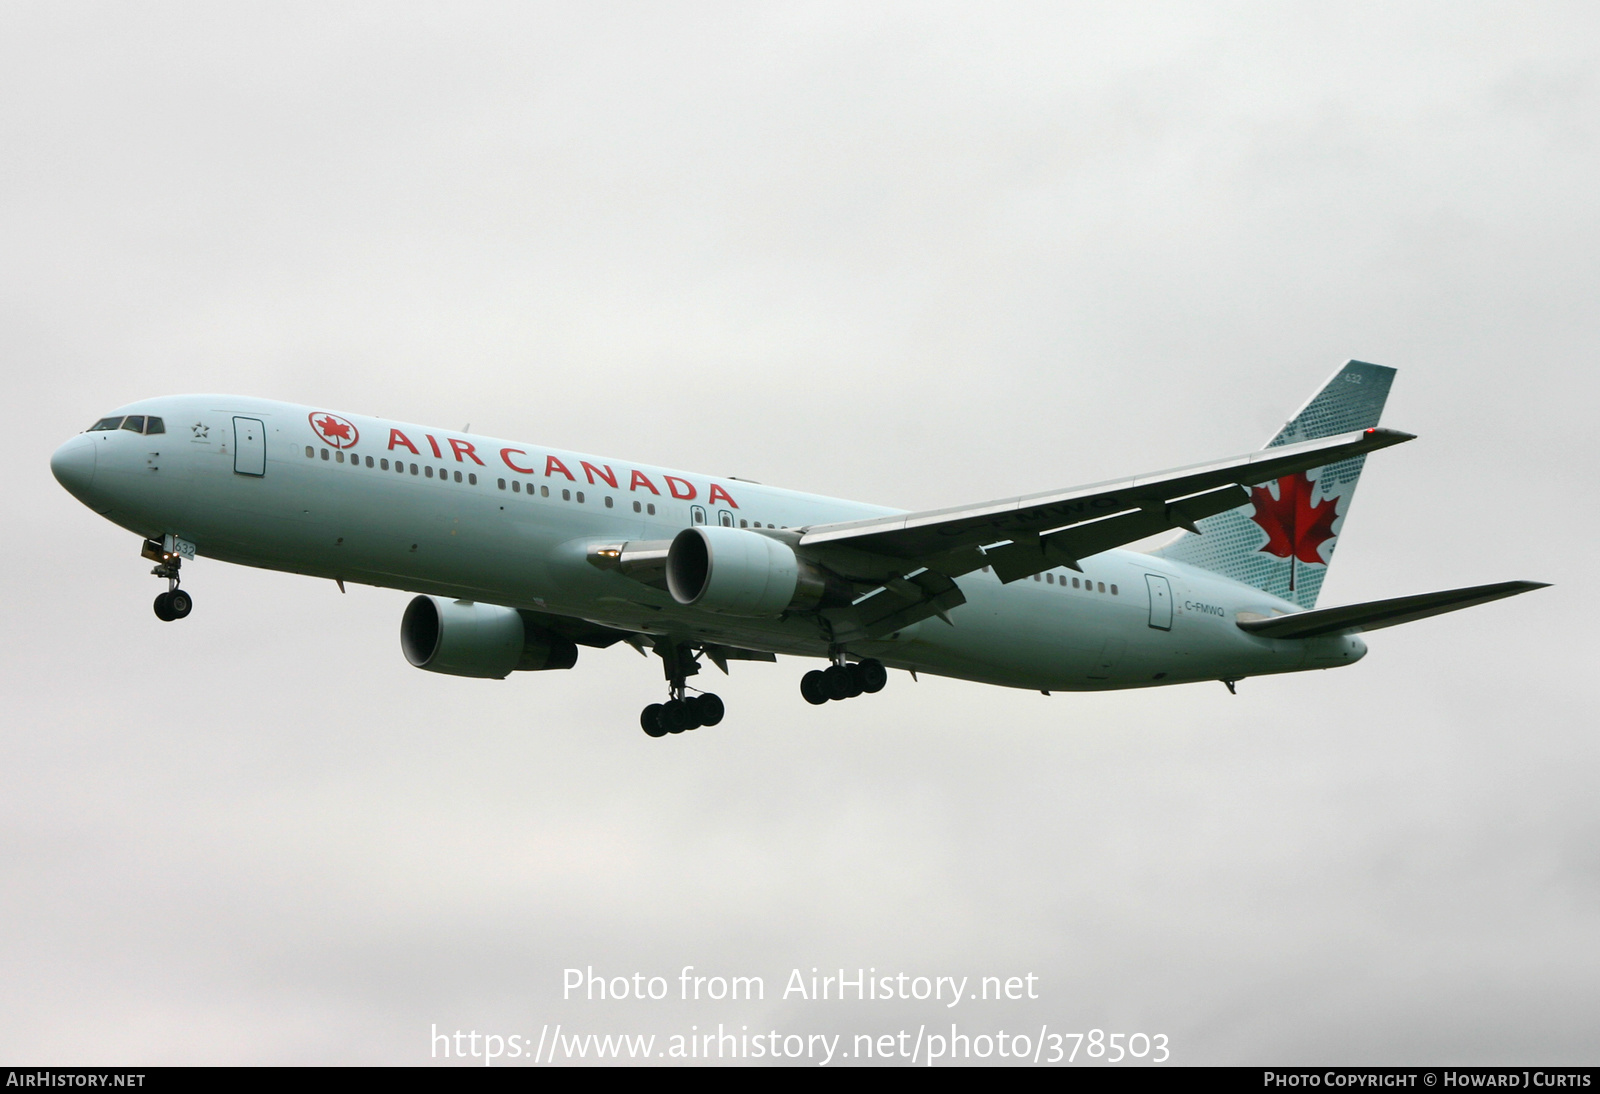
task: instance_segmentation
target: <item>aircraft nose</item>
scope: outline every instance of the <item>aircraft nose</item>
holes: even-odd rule
[[[55,477],[62,486],[76,497],[83,499],[91,487],[96,468],[97,457],[95,442],[88,434],[80,434],[59,447],[51,457],[50,466]]]

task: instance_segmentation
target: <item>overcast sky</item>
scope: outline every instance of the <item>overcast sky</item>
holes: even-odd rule
[[[427,1062],[430,1029],[687,1033],[688,1026],[877,1034],[931,1026],[1164,1033],[1182,1063],[1594,1063],[1600,1054],[1600,887],[1595,602],[1600,16],[1593,4],[1043,4],[7,4],[0,11],[0,357],[8,426],[0,435],[12,540],[0,641],[0,1058],[12,1063]],[[657,741],[638,731],[638,708],[663,696],[660,668],[626,647],[584,652],[575,671],[471,682],[410,669],[396,639],[406,595],[199,561],[184,569],[195,615],[162,625],[137,540],[75,502],[49,475],[50,451],[116,405],[152,395],[210,390],[295,400],[907,507],[955,504],[1171,466],[1254,448],[1350,356],[1400,369],[1384,421],[1421,439],[1370,458],[1321,605],[1523,577],[1555,588],[1370,636],[1366,661],[1338,671],[1103,695],[1041,695],[897,673],[881,695],[813,709],[797,693],[804,662],[734,666],[723,726]],[[778,998],[790,969],[1038,976],[1039,1000],[950,1011],[919,1003],[831,1005]],[[676,977],[681,967],[766,978],[764,1004],[563,1002],[563,969]]]

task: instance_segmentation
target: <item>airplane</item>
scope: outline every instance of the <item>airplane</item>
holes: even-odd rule
[[[1367,454],[1415,438],[1377,425],[1396,370],[1349,360],[1260,451],[1130,478],[917,513],[468,433],[241,396],[179,395],[127,404],[67,441],[50,458],[54,477],[88,508],[141,537],[141,552],[168,586],[153,602],[159,620],[187,618],[194,600],[181,583],[182,564],[200,557],[413,593],[400,622],[401,652],[415,668],[466,677],[506,679],[512,672],[573,669],[580,647],[605,648],[621,642],[661,657],[668,696],[642,710],[640,725],[652,738],[720,724],[726,711],[719,696],[688,685],[706,660],[726,673],[730,661],[775,661],[779,654],[828,660],[800,677],[801,696],[814,706],[882,691],[890,668],[1043,692],[1112,690],[1220,680],[1231,693],[1244,677],[1342,667],[1366,655],[1363,633],[1546,587],[1543,582],[1511,581],[1322,609],[1315,605]],[[1163,533],[1174,537],[1152,549],[1128,548]]]

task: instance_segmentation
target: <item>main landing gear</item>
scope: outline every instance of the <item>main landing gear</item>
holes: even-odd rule
[[[180,571],[182,558],[174,552],[167,552],[161,543],[148,539],[143,545],[142,556],[158,563],[151,571],[153,576],[166,579],[169,584],[168,590],[155,597],[153,605],[154,614],[165,623],[186,618],[193,609],[192,595],[180,588]]]
[[[686,678],[699,672],[699,666],[690,647],[662,642],[657,645],[657,653],[663,658],[665,674],[669,684],[669,701],[651,704],[641,712],[641,726],[647,735],[657,738],[698,728],[715,726],[721,722],[725,713],[724,702],[716,695],[709,692],[687,697]]]
[[[807,702],[819,706],[831,700],[844,700],[881,691],[887,683],[887,671],[881,661],[871,659],[845,664],[841,656],[835,658],[835,663],[827,669],[808,671],[801,679],[800,691]]]
[[[650,737],[658,737],[716,725],[723,719],[725,709],[722,699],[713,693],[704,693],[695,696],[670,699],[666,704],[656,703],[645,707],[641,714],[641,726]]]

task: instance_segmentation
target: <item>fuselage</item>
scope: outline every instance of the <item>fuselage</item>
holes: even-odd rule
[[[831,639],[815,617],[800,611],[769,618],[732,617],[678,604],[669,593],[588,563],[589,550],[598,543],[667,539],[696,524],[785,529],[895,513],[895,509],[479,435],[245,397],[198,395],[141,400],[111,414],[160,419],[160,434],[119,428],[86,431],[63,444],[51,461],[57,477],[84,505],[149,540],[171,535],[194,545],[199,556],[246,565],[578,618],[627,631],[780,654],[826,657]],[[946,621],[932,617],[878,639],[850,643],[850,653],[895,667],[1006,686],[1045,690],[1103,690],[1251,676],[1351,664],[1366,652],[1355,635],[1284,641],[1251,635],[1235,625],[1242,612],[1256,617],[1299,611],[1294,604],[1195,567],[1134,551],[1111,550],[1082,561],[1082,573],[1063,568],[1009,584],[983,569],[957,579],[966,600]]]

